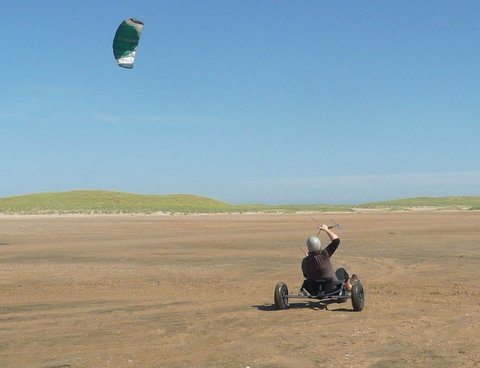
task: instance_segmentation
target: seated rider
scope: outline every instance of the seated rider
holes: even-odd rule
[[[340,283],[344,282],[345,289],[349,291],[353,288],[349,280],[349,276],[344,268],[340,268],[334,271],[330,258],[334,254],[340,243],[339,237],[325,225],[319,226],[320,231],[326,232],[332,242],[326,247],[322,249],[320,239],[316,236],[312,236],[307,239],[307,247],[308,251],[302,262],[302,270],[303,274],[306,279],[303,284],[301,289],[301,293],[305,294],[305,291],[313,295],[317,294],[319,290],[319,284],[314,280],[326,280],[323,290],[327,292],[333,291]],[[351,278],[357,278],[354,274]]]

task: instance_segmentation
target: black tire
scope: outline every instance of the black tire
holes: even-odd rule
[[[289,304],[288,297],[286,297],[288,294],[288,288],[286,284],[282,282],[280,282],[276,285],[274,293],[274,300],[276,307],[280,310],[287,309]]]
[[[356,282],[352,285],[351,296],[351,300],[354,311],[360,311],[362,310],[364,306],[365,296],[363,287],[361,283],[360,282]]]

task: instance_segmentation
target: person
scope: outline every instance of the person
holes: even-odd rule
[[[315,280],[326,280],[323,290],[327,292],[333,291],[339,284],[343,282],[346,290],[351,291],[352,287],[348,273],[344,268],[340,268],[334,271],[330,258],[336,251],[340,243],[340,238],[324,224],[319,227],[320,231],[324,231],[330,239],[330,244],[326,247],[322,249],[320,240],[318,236],[312,236],[307,239],[307,247],[308,251],[305,258],[302,261],[301,267],[305,280],[299,292],[306,295],[305,291],[313,295],[318,293],[319,285]],[[356,275],[352,275],[352,279],[356,279]]]

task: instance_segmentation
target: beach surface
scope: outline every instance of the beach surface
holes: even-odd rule
[[[342,227],[335,230],[342,241],[332,259],[335,267],[343,267],[359,276],[365,288],[366,301],[364,311],[352,312],[351,302],[330,305],[326,311],[317,304],[292,301],[289,310],[277,311],[272,302],[275,284],[283,280],[295,294],[303,281],[300,268],[307,236],[316,234],[316,226],[310,214],[271,214],[160,216],[0,216],[0,366],[29,368],[110,367],[305,367],[480,367],[480,272],[480,212],[470,211],[359,212],[312,215],[319,223],[329,223],[332,216]]]

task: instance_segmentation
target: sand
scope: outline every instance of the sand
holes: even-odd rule
[[[480,212],[448,212],[418,211],[414,212],[373,212],[336,214],[334,219],[343,226],[337,232],[342,242],[332,261],[359,275],[365,288],[366,300],[364,311],[353,313],[350,302],[330,305],[328,310],[295,301],[288,310],[278,311],[273,306],[273,290],[278,281],[286,282],[291,291],[297,291],[302,281],[300,266],[305,239],[314,233],[315,226],[309,214],[285,215],[136,216],[1,216],[0,221],[0,367],[44,368],[91,367],[445,367],[480,367]],[[330,222],[331,215],[314,215],[320,222]]]

